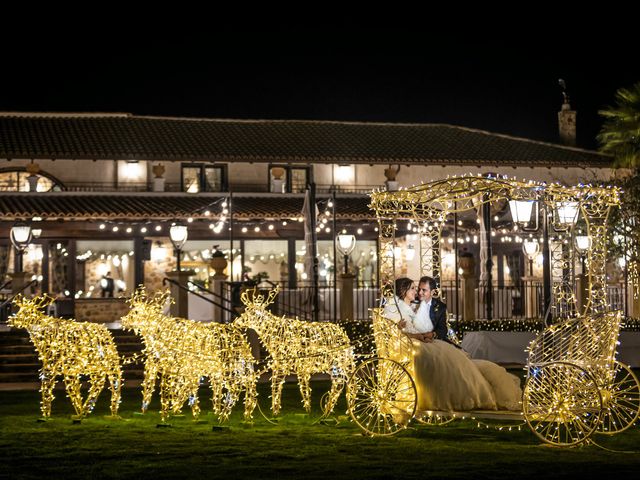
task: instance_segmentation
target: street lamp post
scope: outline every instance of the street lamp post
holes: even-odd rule
[[[181,250],[187,240],[188,236],[188,230],[186,225],[179,224],[175,224],[170,227],[170,238],[175,250],[177,263],[176,269],[179,273],[181,271],[180,260],[181,254]]]
[[[356,243],[356,239],[354,235],[340,234],[338,237],[338,242],[337,247],[338,249],[344,257],[344,275],[348,274],[348,262],[349,256],[355,248]]]
[[[537,241],[527,240],[523,240],[523,250],[529,260],[529,264],[530,268],[529,276],[533,278],[533,262],[537,255],[540,249],[539,245]]]
[[[585,235],[577,235],[575,238],[576,249],[577,249],[580,255],[581,263],[581,272],[584,276],[585,270],[585,260],[586,252],[590,249],[592,242],[591,236]]]
[[[356,236],[352,235],[341,234],[337,236],[338,241],[336,247],[344,256],[345,267],[344,268],[344,272],[341,276],[340,295],[340,321],[348,321],[353,320],[353,286],[354,275],[350,274],[348,270],[348,265],[349,255],[354,250],[356,242]]]
[[[32,239],[32,230],[30,225],[24,222],[18,222],[11,228],[10,235],[10,239],[16,250],[16,266],[17,272],[22,272],[23,266],[23,254]]]
[[[588,290],[588,279],[586,274],[585,261],[585,257],[592,244],[592,238],[588,235],[577,235],[575,238],[575,246],[580,255],[581,265],[581,272],[577,279],[578,286],[577,291],[577,306],[579,311],[584,311],[587,302]]]

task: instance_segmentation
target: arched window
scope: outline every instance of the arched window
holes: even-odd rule
[[[0,191],[15,191],[26,192],[31,191],[30,182],[36,182],[36,191],[41,192],[64,190],[64,185],[56,178],[46,172],[40,171],[34,175],[30,174],[25,167],[13,167],[9,168],[0,168]]]

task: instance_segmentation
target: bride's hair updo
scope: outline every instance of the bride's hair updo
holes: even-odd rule
[[[395,292],[397,297],[403,300],[414,282],[410,278],[402,277],[395,280]]]

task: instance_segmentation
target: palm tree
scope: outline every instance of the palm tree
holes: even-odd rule
[[[600,144],[600,151],[614,156],[614,167],[631,168],[630,174],[622,176],[614,183],[623,188],[620,208],[613,211],[610,224],[612,228],[609,253],[616,257],[620,257],[626,260],[626,271],[634,289],[634,296],[640,294],[640,81],[630,88],[620,88],[615,94],[616,106],[598,111],[605,119],[600,132],[597,137]]]
[[[612,154],[615,158],[615,166],[634,168],[640,168],[640,81],[630,88],[621,88],[615,93],[616,106],[600,110],[599,114],[606,118],[597,138],[600,144],[600,150],[604,153]]]

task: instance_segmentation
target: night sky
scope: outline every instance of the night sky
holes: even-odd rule
[[[554,36],[542,40],[519,42],[507,37],[454,39],[445,36],[394,31],[360,32],[306,30],[296,32],[224,31],[203,35],[96,35],[58,32],[54,37],[42,35],[35,43],[3,52],[5,72],[0,79],[0,111],[123,112],[146,115],[255,119],[304,119],[391,122],[446,123],[546,141],[557,142],[557,113],[563,100],[558,78],[566,81],[573,108],[577,110],[578,147],[596,148],[595,136],[602,125],[596,110],[613,103],[615,89],[640,81],[637,41],[617,42],[614,50],[602,38],[590,37],[561,42]]]

